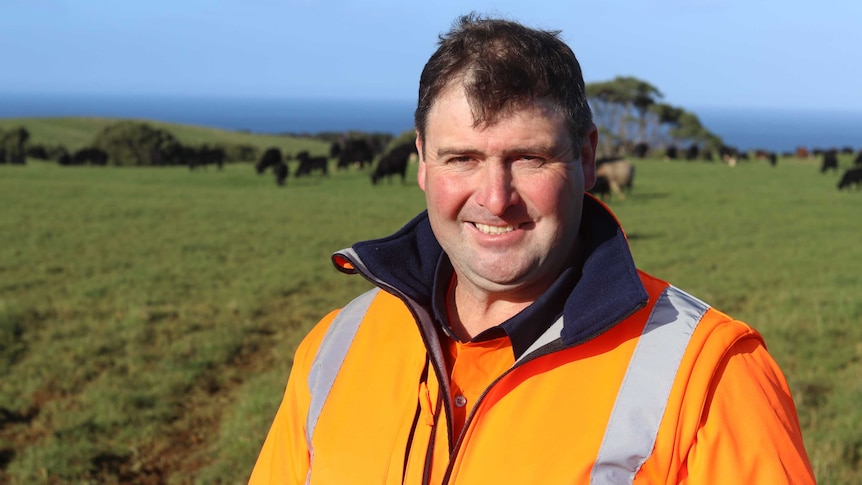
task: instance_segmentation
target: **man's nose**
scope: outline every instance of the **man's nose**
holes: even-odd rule
[[[501,215],[505,212],[507,208],[517,203],[519,199],[514,177],[511,168],[507,164],[499,163],[486,163],[482,174],[481,175],[477,192],[477,202],[484,207],[491,213],[495,215]]]

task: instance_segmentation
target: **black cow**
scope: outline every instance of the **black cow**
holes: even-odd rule
[[[821,167],[821,173],[825,173],[829,170],[835,170],[837,173],[838,167],[838,163],[837,150],[829,150],[823,153],[823,161]]]
[[[691,144],[687,149],[685,155],[686,160],[693,161],[697,159],[699,155],[700,151],[698,144]]]
[[[376,185],[379,180],[385,177],[391,182],[391,175],[401,175],[402,184],[406,182],[406,171],[410,156],[414,153],[417,153],[415,143],[411,142],[406,142],[395,147],[381,158],[371,176],[372,184]]]
[[[193,170],[201,166],[205,168],[212,164],[216,165],[221,171],[226,157],[226,153],[224,149],[220,147],[211,147],[205,144],[196,149],[190,147],[189,152],[190,158],[186,161],[190,170]]]
[[[727,162],[732,159],[734,160],[739,156],[739,151],[736,147],[723,145],[718,148],[719,156],[723,161]]]
[[[288,176],[288,166],[283,160],[279,160],[272,164],[273,173],[275,177],[276,182],[278,186],[284,186],[286,179]]]
[[[674,160],[678,158],[678,149],[675,145],[671,145],[666,148],[665,156],[667,159]]]
[[[862,184],[862,166],[857,168],[851,168],[845,171],[842,177],[837,186],[839,190],[846,188],[850,188],[851,185],[855,185],[858,190]]]
[[[271,147],[265,151],[258,162],[255,166],[256,171],[258,174],[262,174],[270,167],[275,165],[283,160],[282,153],[280,149],[276,147]]]
[[[768,160],[771,166],[773,166],[773,167],[777,165],[777,154],[774,152],[769,152],[767,155]]]
[[[366,164],[370,165],[375,157],[376,153],[374,147],[370,141],[361,137],[360,139],[349,139],[345,141],[344,145],[340,151],[338,158],[337,167],[339,169],[347,168],[356,163],[362,169]]]
[[[310,175],[312,171],[319,170],[322,175],[328,175],[328,159],[324,156],[319,156],[311,157],[308,151],[303,150],[296,154],[296,158],[300,163],[295,172],[294,176],[299,177],[305,175]]]
[[[595,185],[589,190],[589,193],[600,198],[601,200],[606,201],[610,196],[611,191],[611,187],[609,181],[607,177],[603,175],[596,176]]]
[[[638,142],[634,147],[632,151],[633,155],[638,158],[644,158],[647,154],[649,150],[649,145],[644,142]]]
[[[860,150],[857,154],[854,160],[854,165],[857,166],[862,166],[862,150]]]
[[[104,166],[106,165],[109,157],[108,153],[98,148],[86,147],[78,150],[71,156],[71,165],[83,165],[87,164]]]

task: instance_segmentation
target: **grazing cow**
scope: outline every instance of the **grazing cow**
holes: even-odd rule
[[[773,166],[773,167],[777,165],[777,154],[774,152],[770,152],[767,154],[767,158],[771,166]]]
[[[850,187],[851,185],[855,185],[858,190],[862,184],[862,167],[855,168],[851,168],[846,170],[843,175],[837,186],[839,190]]]
[[[807,148],[803,147],[797,147],[795,153],[796,158],[804,159],[809,157],[810,154]]]
[[[634,165],[627,160],[619,158],[605,158],[596,161],[596,175],[606,177],[611,192],[617,195],[621,200],[625,200],[625,196],[624,192],[630,192],[632,188],[635,171]]]
[[[321,171],[321,175],[328,175],[328,159],[324,156],[319,156],[311,157],[308,151],[303,150],[296,154],[296,158],[300,163],[295,172],[294,177],[300,177],[306,175],[310,175],[312,171],[317,170]]]
[[[756,150],[754,155],[756,160],[767,160],[772,167],[776,166],[777,162],[777,156],[775,152],[765,150],[761,149]]]
[[[829,170],[833,170],[837,172],[838,168],[838,163],[837,150],[829,150],[823,153],[823,161],[821,167],[821,173],[825,173]]]
[[[666,152],[665,157],[667,159],[674,160],[678,158],[678,149],[675,145],[671,145],[666,148]]]
[[[735,166],[737,157],[738,157],[739,153],[738,149],[735,147],[725,145],[719,146],[719,157],[725,162],[732,166]]]
[[[86,147],[80,149],[73,154],[71,160],[71,165],[83,165],[87,164],[103,166],[107,164],[108,158],[108,153],[98,148]]]
[[[412,154],[417,153],[415,143],[411,142],[406,142],[395,147],[381,158],[371,176],[372,185],[376,185],[379,180],[386,176],[390,183],[392,175],[400,175],[402,184],[406,182],[406,172],[409,160]]]
[[[66,166],[73,165],[72,158],[69,153],[64,150],[59,156],[57,160],[59,165]]]
[[[362,168],[367,164],[369,165],[373,162],[376,152],[371,142],[365,139],[348,139],[341,150],[338,158],[337,167],[339,169],[347,168],[355,164]]]
[[[691,144],[686,151],[685,156],[685,160],[692,161],[697,159],[700,152],[700,150],[697,144]]]
[[[211,164],[217,165],[218,169],[222,170],[226,154],[224,149],[220,147],[211,147],[205,144],[197,149],[189,148],[187,150],[188,157],[187,162],[190,170],[195,170],[197,167],[202,166],[206,168]]]
[[[605,201],[609,198],[611,191],[610,183],[606,176],[601,175],[596,177],[596,180],[594,185],[588,192],[598,197],[603,201]]]
[[[288,166],[283,160],[279,160],[272,164],[273,172],[277,185],[281,187],[285,185],[286,178],[288,177]]]
[[[640,142],[635,145],[632,152],[635,157],[643,159],[647,154],[649,150],[649,145],[644,142]]]
[[[283,160],[281,150],[276,147],[271,147],[265,151],[258,162],[255,166],[256,171],[258,174],[262,174],[270,167]]]

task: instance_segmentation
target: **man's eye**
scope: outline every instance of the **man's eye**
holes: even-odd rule
[[[450,158],[449,161],[451,163],[462,163],[469,162],[474,159],[473,158],[473,157],[465,155],[463,156],[458,156]]]
[[[524,155],[517,158],[515,162],[525,165],[532,166],[540,166],[545,163],[545,159],[537,156]]]

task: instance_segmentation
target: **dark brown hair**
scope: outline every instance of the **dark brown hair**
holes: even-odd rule
[[[567,119],[574,139],[584,137],[592,124],[592,115],[586,99],[583,76],[578,62],[571,48],[559,39],[559,32],[533,29],[509,20],[483,18],[474,13],[458,18],[449,32],[440,36],[438,48],[425,65],[420,78],[418,103],[414,116],[415,125],[420,137],[424,138],[428,113],[438,96],[447,88],[461,82],[473,111],[474,126],[492,125],[501,117],[532,102],[535,98],[545,98],[551,101],[555,109]]]

